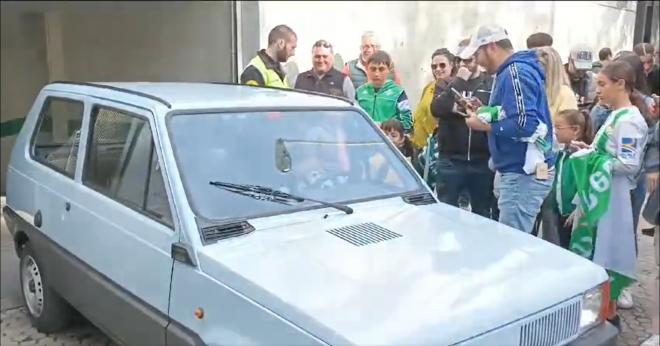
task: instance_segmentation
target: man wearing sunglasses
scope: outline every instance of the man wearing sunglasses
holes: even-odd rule
[[[323,39],[315,42],[312,48],[312,60],[313,68],[298,75],[295,84],[295,89],[300,89],[319,92],[336,96],[344,97],[353,100],[355,99],[355,89],[350,79],[338,70],[334,68],[334,54],[332,45]]]
[[[478,104],[488,104],[492,83],[492,77],[480,71],[479,65],[475,61],[473,56],[458,59],[458,69],[454,78],[447,84],[438,88],[440,91],[431,103],[431,114],[438,119],[438,158],[437,169],[438,197],[444,202],[458,207],[459,194],[466,189],[468,193],[472,212],[487,217],[491,217],[490,212],[493,196],[492,192],[494,173],[488,168],[489,153],[487,133],[482,131],[474,131],[466,125],[465,120],[466,113],[465,102],[470,102]],[[459,42],[458,52],[459,56],[469,43],[469,38]]]
[[[381,49],[379,41],[374,32],[368,31],[362,34],[360,48],[361,52],[359,58],[350,61],[346,63],[342,72],[342,73],[350,78],[356,90],[357,89],[368,81],[366,65],[371,56]],[[401,85],[400,77],[397,72],[392,69],[387,78],[394,81],[397,85]]]

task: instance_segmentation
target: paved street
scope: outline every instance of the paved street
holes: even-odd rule
[[[660,294],[655,289],[655,284],[654,280],[658,274],[658,272],[653,255],[653,246],[652,237],[641,235],[639,237],[639,252],[638,267],[640,279],[633,287],[633,294],[635,305],[633,309],[629,310],[619,310],[623,321],[623,330],[619,340],[619,345],[624,346],[638,346],[651,335],[651,321],[649,317],[652,313],[653,305],[652,298]]]
[[[21,305],[18,276],[18,260],[15,254],[10,236],[2,220],[1,237],[1,310],[0,314],[1,326],[1,332],[0,345],[5,346],[18,345],[22,346],[31,345],[113,345],[110,341],[97,329],[85,321],[76,322],[68,331],[55,335],[46,335],[39,333],[32,327],[24,309]],[[650,336],[651,322],[649,317],[652,307],[652,299],[654,292],[654,279],[657,274],[653,256],[652,238],[647,236],[640,236],[639,242],[640,250],[639,259],[640,281],[634,285],[633,292],[635,300],[635,307],[630,310],[621,310],[623,322],[623,332],[619,339],[619,346],[637,346]]]

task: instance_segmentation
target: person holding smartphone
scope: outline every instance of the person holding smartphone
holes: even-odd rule
[[[437,88],[439,92],[431,103],[431,114],[438,119],[438,134],[437,190],[439,199],[446,203],[458,206],[459,195],[464,189],[468,192],[472,212],[487,217],[491,217],[490,213],[493,197],[493,172],[488,168],[489,153],[487,133],[470,129],[464,121],[467,114],[466,108],[472,107],[477,109],[480,104],[488,104],[493,80],[491,76],[481,72],[473,57],[458,60],[458,68],[455,76],[445,82],[445,86]],[[470,43],[468,38],[459,43],[458,52],[462,51]]]

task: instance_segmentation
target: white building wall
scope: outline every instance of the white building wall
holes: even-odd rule
[[[467,1],[440,2],[422,1],[413,2],[391,1],[330,1],[318,2],[260,1],[260,39],[262,48],[266,46],[267,36],[271,28],[279,24],[288,24],[298,33],[298,50],[293,60],[301,72],[311,68],[311,45],[315,41],[322,38],[330,41],[345,62],[359,55],[360,34],[367,30],[375,30],[381,39],[382,48],[391,54],[412,104],[416,104],[424,85],[431,80],[430,57],[435,49],[445,47],[453,51],[461,39],[468,37],[478,25],[494,23],[507,28],[516,49],[526,49],[526,39],[531,33],[542,31],[550,33],[554,38],[554,46],[563,57],[567,57],[571,45],[582,42],[592,46],[596,57],[599,48],[609,46],[614,51],[632,48],[635,17],[635,2],[607,1]],[[625,2],[626,9],[616,8]]]

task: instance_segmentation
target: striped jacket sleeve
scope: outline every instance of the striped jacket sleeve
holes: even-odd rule
[[[397,106],[396,118],[402,123],[405,133],[408,134],[412,133],[413,127],[413,118],[409,100],[404,90],[399,97],[397,101]]]
[[[540,122],[540,111],[537,106],[539,97],[544,91],[544,85],[537,83],[531,72],[525,69],[521,69],[519,64],[512,62],[498,79],[498,88],[502,90],[501,95],[502,95],[501,106],[505,116],[502,120],[496,123],[492,124],[492,131],[494,135],[510,138],[524,138],[532,136]]]

